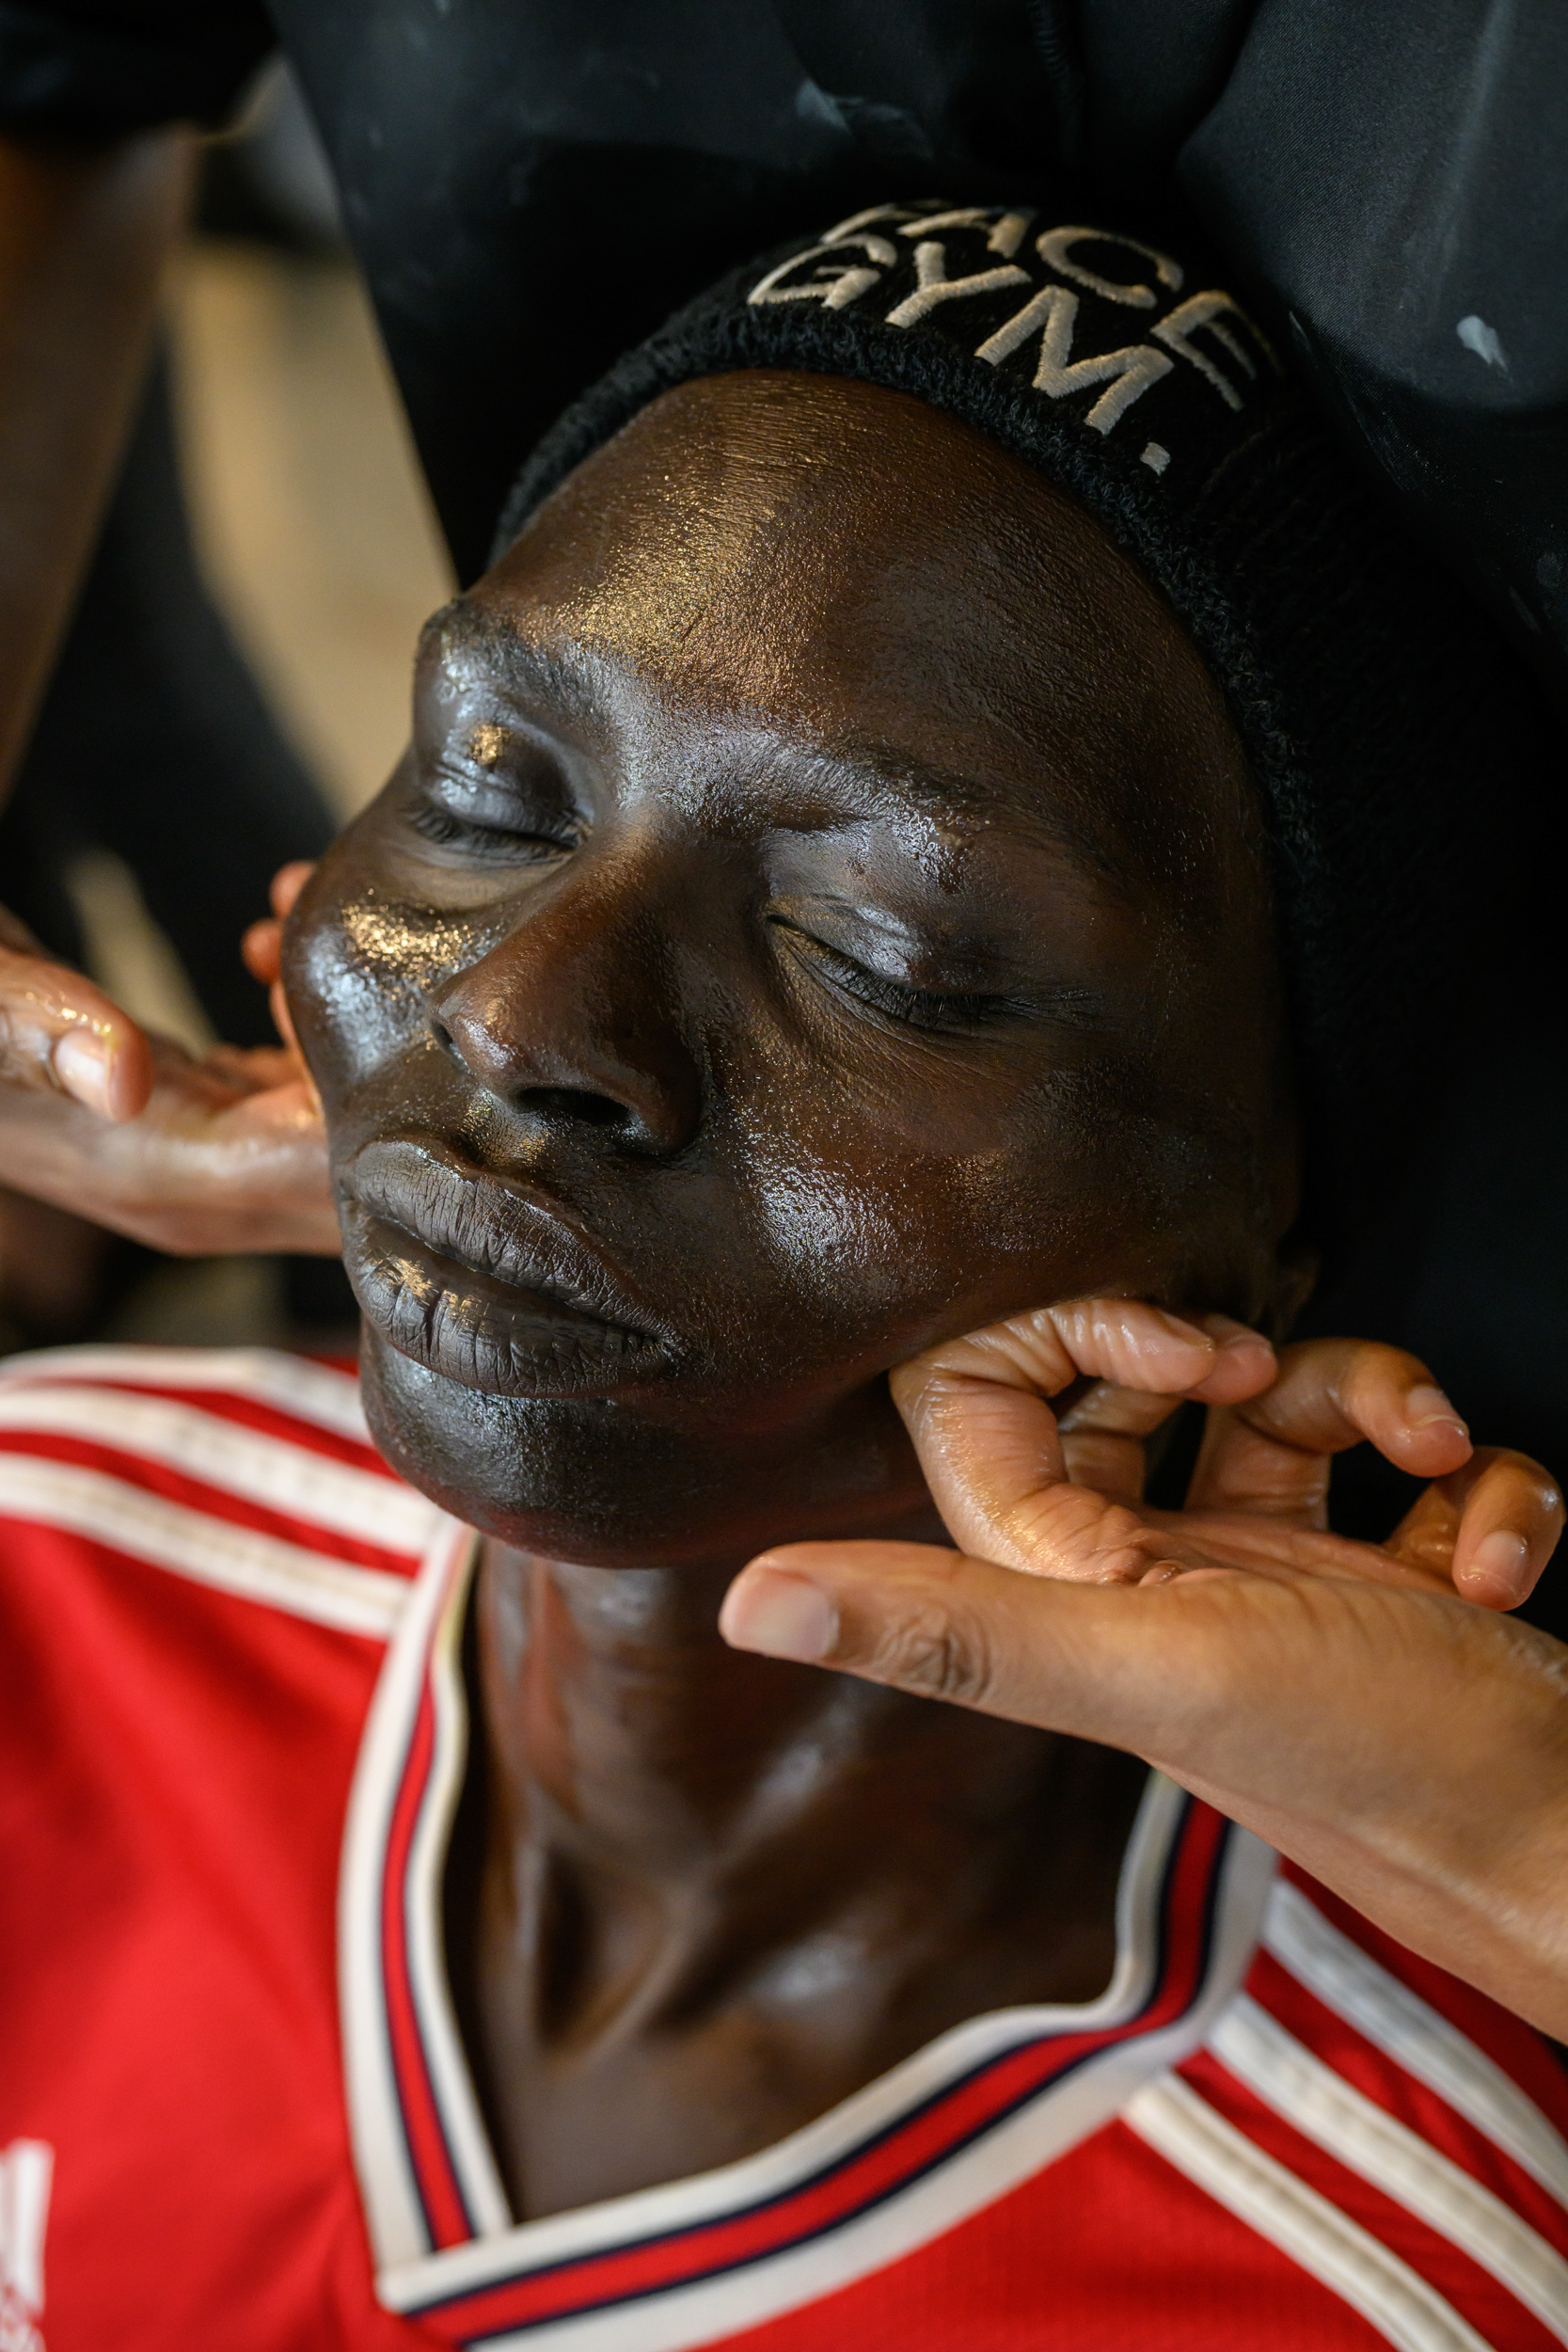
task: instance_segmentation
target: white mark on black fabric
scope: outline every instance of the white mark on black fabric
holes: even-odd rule
[[[1509,363],[1497,330],[1476,314],[1470,313],[1457,323],[1456,333],[1461,343],[1488,366],[1497,368],[1505,373],[1509,373]]]

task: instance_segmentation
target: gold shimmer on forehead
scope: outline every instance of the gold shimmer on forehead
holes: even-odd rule
[[[485,721],[476,725],[470,735],[468,744],[469,755],[478,766],[493,768],[501,756],[507,743],[507,731],[494,721]]]

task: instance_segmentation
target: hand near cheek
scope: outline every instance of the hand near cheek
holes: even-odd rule
[[[1473,1449],[1464,1422],[1415,1358],[1370,1343],[1323,1341],[1290,1349],[1279,1361],[1262,1337],[1219,1315],[1195,1326],[1136,1301],[1089,1299],[1059,1305],[940,1346],[893,1372],[890,1384],[947,1528],[967,1553],[1029,1573],[1094,1582],[1139,1582],[1157,1567],[1277,1565],[1348,1573],[1384,1582],[1436,1582],[1485,1606],[1509,1609],[1527,1597],[1555,1545],[1562,1516],[1550,1479],[1524,1456]],[[1356,1544],[1327,1534],[1327,1495],[1333,1455],[1368,1439],[1401,1470],[1435,1481],[1384,1548]],[[1187,1397],[1211,1406],[1204,1442],[1181,1513],[1159,1513],[1143,1504],[1148,1440]],[[1045,1400],[1086,1374],[1100,1377],[1058,1420]]]
[[[1315,1342],[1273,1358],[1263,1343],[1215,1318],[1198,1331],[1132,1302],[1085,1301],[1030,1316],[933,1351],[895,1374],[894,1389],[946,1523],[965,1549],[870,1543],[788,1546],[751,1563],[727,1596],[721,1625],[736,1645],[839,1667],[900,1688],[1136,1752],[1299,1862],[1388,1931],[1559,2036],[1568,2035],[1568,1648],[1497,1613],[1525,1597],[1553,1549],[1564,1514],[1551,1479],[1519,1454],[1479,1451],[1421,1365],[1396,1351],[1352,1342]],[[1359,1545],[1325,1530],[1326,1486],[1333,1454],[1362,1439],[1431,1483],[1385,1546]],[[1207,1431],[1183,1512],[1155,1512],[1142,1502],[1144,1439],[1184,1394],[1211,1401]],[[1057,1421],[1045,1400],[1087,1373],[1097,1380]]]
[[[0,1087],[19,1102],[54,1097],[76,1101],[98,1118],[117,1122],[132,1119],[144,1108],[153,1087],[152,1057],[148,1039],[135,1022],[83,975],[51,959],[19,920],[0,908]]]
[[[283,1018],[283,1047],[245,1049],[220,1046],[198,1059],[169,1040],[146,1035],[79,976],[4,946],[0,938],[0,1180],[153,1247],[182,1253],[282,1250],[337,1254],[341,1246],[329,1188],[320,1103]],[[283,1010],[277,968],[282,921],[310,868],[303,865],[283,868],[273,884],[274,920],[253,927],[245,949],[252,970],[273,986],[275,1012]]]
[[[304,1066],[287,1004],[281,976],[282,938],[284,926],[314,867],[311,861],[295,861],[278,869],[270,886],[271,915],[251,925],[242,940],[242,955],[249,973],[268,989],[272,1018],[286,1050],[299,1060],[300,1073],[319,1108],[319,1098]]]

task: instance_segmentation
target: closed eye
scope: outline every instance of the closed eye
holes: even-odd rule
[[[919,1029],[960,1031],[995,1025],[1025,1016],[1031,1009],[1017,996],[1000,993],[942,992],[917,988],[890,979],[777,917],[768,918],[786,933],[818,971],[842,992],[904,1025]]]
[[[567,852],[578,846],[577,838],[563,828],[561,832],[488,824],[457,816],[436,803],[421,799],[406,812],[411,828],[438,847],[456,849],[476,859],[531,864]]]

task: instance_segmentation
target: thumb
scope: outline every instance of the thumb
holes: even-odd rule
[[[721,1613],[720,1630],[732,1646],[844,1671],[911,1692],[1148,1756],[1185,1752],[1230,1708],[1239,1683],[1255,1676],[1273,1629],[1228,1605],[1248,1579],[1219,1571],[1199,1572],[1138,1585],[1089,1584],[1025,1575],[961,1553],[913,1544],[862,1542],[784,1546],[752,1560],[731,1585]]]
[[[115,1121],[128,1120],[144,1109],[151,1092],[154,1073],[150,1048],[140,1027],[86,977],[40,955],[0,945],[0,1081],[66,1093],[98,1115]]]

